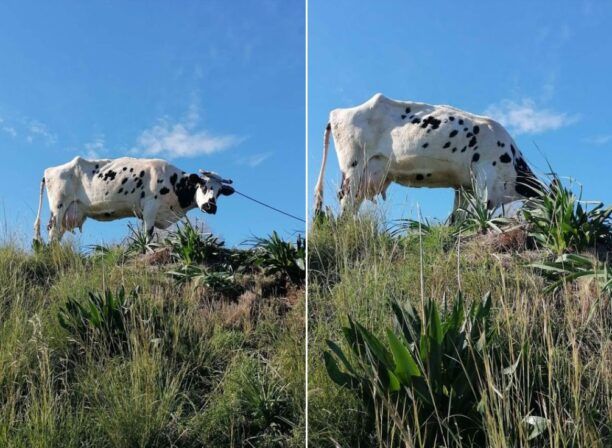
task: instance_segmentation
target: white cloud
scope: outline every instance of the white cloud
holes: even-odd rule
[[[596,145],[601,146],[599,145],[604,145],[610,142],[612,142],[612,134],[608,134],[606,135],[599,135],[590,137],[585,139],[584,141],[589,144]]]
[[[536,134],[558,129],[574,123],[580,118],[576,115],[570,115],[543,108],[540,109],[532,99],[526,98],[518,102],[510,100],[504,100],[497,104],[490,105],[485,111],[485,114],[495,119],[508,128],[515,134]]]
[[[102,158],[102,154],[106,152],[105,143],[105,139],[103,135],[94,138],[92,142],[85,143],[84,146],[85,152],[84,156],[89,159],[98,159]]]
[[[15,128],[11,126],[3,126],[2,129],[5,133],[9,134],[13,138],[17,136],[17,133]]]
[[[46,142],[49,145],[56,143],[57,139],[56,135],[50,131],[46,125],[42,123],[32,119],[28,126],[28,131],[29,133],[26,139],[30,144],[35,138],[39,138]]]
[[[157,124],[150,128],[143,131],[137,139],[136,145],[130,152],[135,155],[164,156],[168,158],[187,157],[192,157],[211,154],[223,151],[237,145],[245,139],[235,135],[213,135],[208,130],[196,129],[200,118],[197,104],[192,103],[184,120],[174,123],[165,118],[158,120]]]
[[[39,121],[16,112],[12,117],[0,117],[0,131],[8,135],[13,138],[19,137],[28,143],[42,142],[49,146],[53,145],[57,143],[57,135],[51,131],[47,125]]]
[[[242,165],[246,165],[250,167],[256,167],[262,163],[270,157],[274,153],[270,152],[263,153],[258,153],[250,156],[242,157],[238,159],[238,163]]]

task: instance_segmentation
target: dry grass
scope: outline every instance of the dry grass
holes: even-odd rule
[[[612,443],[612,364],[609,359],[612,348],[612,306],[609,296],[592,283],[572,283],[555,292],[545,293],[546,280],[525,265],[545,254],[524,249],[527,243],[523,230],[517,230],[507,235],[478,237],[467,241],[456,241],[450,228],[436,226],[424,236],[389,237],[378,217],[364,216],[357,220],[328,221],[314,227],[309,236],[309,259],[311,270],[309,285],[310,331],[310,428],[311,446],[357,447],[380,446],[423,447],[400,413],[372,427],[360,398],[332,383],[321,360],[326,340],[343,341],[340,330],[350,316],[378,335],[392,323],[389,298],[408,300],[422,313],[423,296],[437,299],[442,309],[446,309],[459,288],[467,298],[478,298],[491,291],[498,349],[490,354],[480,378],[485,398],[482,407],[482,419],[489,447],[537,446],[556,447],[606,447]],[[530,439],[536,417],[542,417],[545,427],[541,434]],[[450,433],[438,446],[460,446],[456,434]],[[382,400],[379,415],[390,415],[393,405]],[[515,363],[517,367],[512,375],[503,372]]]

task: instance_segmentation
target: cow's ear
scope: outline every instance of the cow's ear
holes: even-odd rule
[[[220,191],[220,194],[228,196],[232,195],[235,191],[234,188],[228,185],[223,185]]]
[[[190,174],[188,178],[189,183],[194,184],[192,185],[202,184],[204,183],[202,179],[196,174]]]

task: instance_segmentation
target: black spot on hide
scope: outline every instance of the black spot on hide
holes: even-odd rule
[[[107,181],[116,179],[115,178],[117,173],[111,169],[104,174],[104,176],[103,180]]]
[[[177,196],[179,203],[182,208],[186,208],[190,206],[193,202],[195,194],[197,183],[189,180],[189,176],[183,176],[179,180],[174,187],[174,191]]]

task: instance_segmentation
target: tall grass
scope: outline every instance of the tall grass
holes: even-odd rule
[[[151,265],[147,255],[128,254],[123,247],[109,247],[85,256],[70,245],[53,245],[39,248],[35,254],[9,245],[0,246],[0,447],[163,447],[258,446],[259,440],[269,441],[268,446],[303,446],[303,386],[304,378],[303,361],[303,291],[297,287],[282,296],[273,287],[265,291],[254,289],[260,275],[257,271],[242,279],[244,294],[227,296],[214,285],[207,287],[177,283],[165,273],[176,265]],[[227,398],[247,397],[254,405]],[[265,410],[264,416],[256,419],[258,407]]]
[[[426,424],[446,429],[434,446],[470,446],[467,438],[462,438],[460,428],[453,428],[447,415],[434,415],[426,422],[414,423],[413,407],[393,418],[384,409],[397,409],[397,403],[384,401],[380,395],[376,396],[378,423],[371,425],[372,410],[358,393],[337,385],[328,374],[323,357],[328,340],[335,341],[343,352],[350,353],[351,348],[341,330],[356,321],[379,340],[387,340],[386,330],[394,324],[389,302],[399,297],[409,301],[418,316],[425,316],[430,298],[442,310],[451,310],[458,290],[468,298],[479,298],[491,292],[491,325],[496,337],[495,349],[485,350],[478,376],[481,398],[477,411],[485,438],[484,446],[499,447],[535,446],[558,447],[606,447],[612,443],[612,309],[609,295],[588,281],[567,283],[554,291],[546,288],[551,282],[526,265],[547,254],[532,251],[497,254],[490,243],[495,233],[462,240],[453,227],[432,225],[424,232],[410,232],[391,235],[380,217],[365,214],[356,219],[324,219],[314,225],[309,236],[309,291],[310,327],[309,343],[310,445],[325,447],[430,447],[432,442],[418,436]]]

